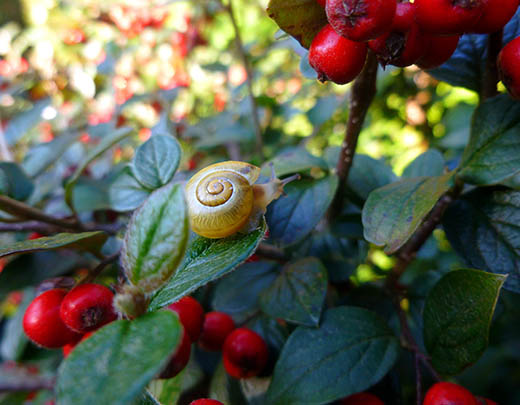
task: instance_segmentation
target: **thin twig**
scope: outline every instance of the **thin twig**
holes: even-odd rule
[[[488,53],[486,63],[486,69],[484,75],[484,80],[481,92],[481,101],[483,101],[499,94],[497,88],[497,84],[499,81],[499,76],[497,63],[497,59],[502,47],[503,33],[503,29],[502,29],[494,33],[489,34],[488,39]]]
[[[119,258],[120,254],[120,252],[118,252],[114,254],[107,257],[98,264],[93,270],[89,272],[88,276],[83,280],[82,279],[82,283],[89,283],[95,280],[108,265],[114,262]]]
[[[245,49],[238,24],[234,14],[232,0],[230,0],[227,6],[223,4],[221,0],[221,3],[223,7],[227,12],[231,20],[235,35],[235,39],[237,50],[241,59],[247,75],[246,79],[246,83],[251,106],[251,110],[255,133],[257,147],[257,151],[262,159],[264,157],[263,150],[263,145],[262,130],[259,116],[258,105],[253,90],[253,73],[248,56]]]
[[[416,352],[414,355],[415,366],[416,380],[416,397],[417,405],[422,405],[422,377],[420,367],[420,358],[419,356]]]
[[[350,170],[352,166],[358,140],[368,110],[376,93],[376,84],[378,67],[378,63],[377,59],[373,53],[369,52],[364,68],[353,84],[351,92],[350,108],[345,136],[336,168],[336,173],[339,179],[339,185],[327,216],[330,223],[342,211],[346,185]]]

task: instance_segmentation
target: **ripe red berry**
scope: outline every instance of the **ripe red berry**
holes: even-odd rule
[[[498,66],[501,79],[511,96],[516,99],[520,99],[520,69],[518,69],[520,61],[520,37],[517,37],[506,45],[499,54],[498,59]]]
[[[210,312],[205,315],[201,335],[199,341],[201,347],[209,351],[219,351],[221,350],[226,338],[235,328],[235,324],[232,318],[228,315],[222,312],[218,312]]]
[[[484,0],[482,15],[473,28],[472,31],[478,33],[490,33],[498,31],[505,26],[514,15],[519,5],[518,0]]]
[[[414,3],[399,3],[397,6],[396,14],[390,31],[375,39],[368,42],[368,46],[377,56],[380,63],[384,66],[388,64],[403,67],[414,64],[422,55],[424,51],[423,45],[424,41],[423,36],[420,31],[419,27],[415,21],[415,7]]]
[[[183,327],[181,342],[176,351],[171,358],[169,362],[165,368],[161,373],[158,378],[165,379],[172,378],[181,372],[185,368],[189,361],[191,352],[191,340]]]
[[[326,5],[326,0],[316,0],[318,4],[319,4],[323,7],[327,6]]]
[[[169,305],[168,308],[178,314],[180,321],[186,330],[192,342],[197,341],[201,332],[204,319],[204,312],[203,308],[198,301],[191,297],[187,296],[180,299],[180,300]]]
[[[341,400],[339,405],[385,405],[379,398],[372,394],[363,392],[361,393],[355,394]]]
[[[30,233],[27,239],[29,240],[33,240],[38,239],[43,237],[45,236],[37,232],[33,232],[31,233]]]
[[[420,59],[416,61],[416,65],[423,69],[431,69],[439,66],[446,62],[456,50],[460,38],[458,35],[450,36],[443,36],[423,35],[423,46],[424,52]]]
[[[193,401],[189,404],[192,405],[225,405],[221,402],[216,400],[210,399],[200,399]]]
[[[340,36],[334,31],[330,25],[326,25],[316,36],[313,41],[309,50],[309,63],[315,69],[318,74],[318,80],[323,81],[330,80],[338,84],[345,84],[355,79],[362,69],[364,65],[367,51],[364,43],[354,42]]]
[[[239,379],[252,377],[260,374],[266,365],[268,360],[268,348],[262,337],[255,332],[247,328],[238,328],[228,335],[223,346],[223,358],[224,366],[228,374],[233,377]]]
[[[397,0],[328,0],[326,4],[326,11],[328,20],[331,25],[338,34],[354,41],[365,41],[376,38],[390,29],[396,10]]]
[[[424,399],[424,405],[478,405],[476,398],[472,394],[472,393],[462,386],[448,382],[440,382],[432,386],[428,391]]]
[[[23,327],[26,334],[34,343],[47,348],[55,348],[62,347],[68,343],[77,341],[81,336],[67,327],[60,317],[60,306],[64,297],[68,292],[63,289],[53,289],[45,292],[35,298],[28,307],[24,315],[23,322]]]
[[[472,30],[482,14],[483,10],[483,0],[416,0],[415,3],[417,8],[416,15],[416,19],[422,31],[439,35],[444,35],[461,34]]]
[[[102,285],[96,284],[81,284],[71,290],[63,300],[60,310],[61,318],[68,327],[76,332],[83,333],[94,330],[110,322],[114,321],[117,317],[113,307],[113,301],[114,295],[111,290]]]

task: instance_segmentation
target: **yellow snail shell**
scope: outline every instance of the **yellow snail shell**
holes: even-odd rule
[[[254,184],[259,177],[261,168],[241,161],[228,161],[209,166],[195,174],[186,185],[185,191],[191,227],[195,233],[208,238],[221,238],[229,236],[241,230],[250,231],[256,228],[269,203],[281,195],[285,184],[292,179],[280,180],[273,175],[269,183],[263,184]]]

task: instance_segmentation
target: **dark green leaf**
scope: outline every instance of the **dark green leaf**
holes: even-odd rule
[[[331,175],[318,180],[306,179],[290,183],[285,188],[286,196],[282,196],[268,206],[266,218],[269,225],[270,233],[270,238],[276,243],[284,246],[291,245],[299,241],[311,232],[326,212],[334,196],[338,184],[338,180],[336,176]]]
[[[316,35],[327,23],[325,11],[323,7],[314,0],[270,0],[267,9],[268,14],[278,25],[281,29],[291,35],[302,44],[305,48],[309,48],[310,44]]]
[[[391,369],[398,357],[399,351],[399,341],[381,318],[374,313],[364,309],[353,307],[336,307],[325,312],[321,326],[317,329],[302,327],[297,328],[288,339],[277,362],[268,394],[268,403],[273,405],[300,404],[325,404],[364,390],[375,384]]]
[[[168,361],[170,356],[175,350],[181,338],[181,326],[177,317],[171,311],[161,311],[147,314],[132,321],[124,320],[115,321],[107,325],[79,344],[60,366],[56,387],[57,405],[84,405],[100,404],[121,405],[128,404],[142,392],[147,384],[158,374]]]
[[[317,326],[319,322],[327,289],[328,282],[327,271],[317,258],[306,258],[290,263],[285,266],[273,285],[262,293],[260,303],[263,312],[274,318],[280,318],[290,322],[308,326]]]
[[[78,213],[109,209],[111,208],[108,192],[108,183],[102,180],[97,180],[85,177],[81,177],[78,181],[73,191],[73,203],[75,208]]]
[[[469,266],[498,274],[508,274],[504,288],[520,293],[520,241],[518,237],[520,218],[520,192],[509,190],[477,189],[465,195],[450,206],[444,215],[443,224],[447,236],[456,252],[461,255]]]
[[[389,254],[394,252],[407,242],[442,195],[446,193],[452,185],[453,173],[438,177],[425,177],[405,179],[378,189],[371,193],[363,209],[362,217],[364,228],[364,233],[366,240],[378,246],[385,246],[385,252]]]
[[[487,100],[480,105],[476,111],[472,121],[471,136],[463,155],[461,165],[460,176],[466,182],[479,185],[489,185],[501,182],[520,173],[520,139],[518,135],[520,128],[520,105],[505,94]]]
[[[476,270],[465,269],[451,272],[444,276],[431,290],[426,300],[424,310],[424,338],[426,347],[432,358],[433,365],[440,373],[448,375],[455,375],[459,373],[465,368],[478,360],[487,347],[490,325],[501,287],[506,277],[501,275],[496,275]]]
[[[100,143],[91,150],[80,164],[65,186],[65,199],[68,205],[72,208],[72,192],[74,187],[80,176],[90,163],[109,149],[116,144],[132,133],[132,128],[126,127],[122,127],[117,129],[114,129],[112,133],[103,137]]]
[[[411,163],[406,167],[403,173],[403,177],[414,178],[412,177],[435,176],[440,176],[444,174],[445,163],[443,155],[439,151],[435,149],[430,149],[419,156]]]
[[[125,168],[111,185],[109,191],[109,198],[111,207],[116,211],[124,212],[127,211],[131,211],[139,207],[146,199],[150,195],[150,191],[145,189],[135,178],[132,174],[130,168]]]
[[[165,135],[155,135],[137,149],[134,158],[132,166],[132,170],[135,177],[145,188],[152,189],[158,188],[166,184],[170,181],[178,167],[181,155],[181,150],[180,146],[174,137]]]
[[[76,249],[94,252],[98,252],[105,242],[108,235],[101,231],[94,232],[72,233],[61,233],[48,237],[42,237],[37,239],[20,241],[9,245],[0,247],[0,257],[2,257],[17,253],[24,253],[37,251],[58,249],[63,248]]]
[[[289,174],[301,172],[315,168],[319,168],[324,170],[328,169],[327,163],[322,159],[311,154],[303,148],[293,148],[276,156],[269,162],[273,164],[277,176],[281,177]],[[263,164],[262,174],[269,176],[271,172],[269,163]]]
[[[17,164],[10,162],[0,162],[0,176],[2,176],[4,185],[0,191],[5,191],[5,194],[17,200],[24,200],[28,199],[34,190],[34,186],[32,182],[21,168]]]
[[[174,273],[184,256],[189,234],[189,222],[183,187],[172,183],[152,193],[145,203],[135,212],[128,226],[124,239],[121,257],[122,264],[129,280],[146,292],[150,292],[162,286]]]
[[[200,287],[229,273],[254,253],[265,233],[266,226],[264,222],[260,228],[248,234],[236,234],[227,238],[219,239],[209,239],[197,236],[190,244],[187,250],[185,259],[183,264],[176,273],[169,281],[152,299],[149,309],[154,310],[165,306],[191,293]]]
[[[22,292],[23,296],[22,301],[18,307],[14,316],[13,316],[7,320],[0,345],[0,354],[3,359],[15,361],[19,361],[28,341],[28,340],[24,332],[22,323],[25,312],[34,297],[34,293],[33,289],[27,289]]]

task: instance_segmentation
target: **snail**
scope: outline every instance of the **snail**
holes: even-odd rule
[[[239,231],[248,232],[257,228],[261,218],[269,204],[283,193],[283,186],[300,176],[295,175],[283,180],[276,178],[272,164],[271,167],[272,174],[269,182],[264,184],[254,184],[259,177],[261,168],[241,161],[227,161],[208,166],[195,174],[186,185],[185,191],[190,221],[192,230],[199,235],[214,239],[227,237]]]

